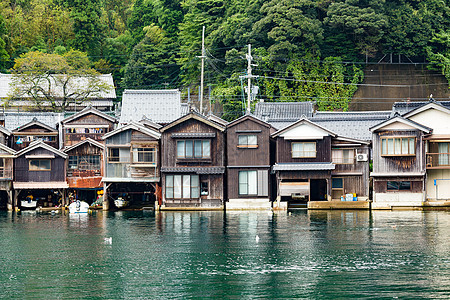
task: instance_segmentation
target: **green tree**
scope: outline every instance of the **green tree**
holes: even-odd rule
[[[13,75],[11,82],[11,92],[8,98],[8,103],[17,99],[28,99],[33,102],[37,109],[42,110],[49,109],[53,111],[65,111],[70,105],[74,104],[81,105],[90,98],[98,96],[102,93],[114,88],[100,79],[99,73],[92,69],[86,55],[76,51],[70,51],[63,56],[56,54],[48,54],[40,52],[30,52],[22,55],[15,59],[15,63],[12,71]]]

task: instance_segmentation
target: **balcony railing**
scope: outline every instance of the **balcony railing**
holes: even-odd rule
[[[428,168],[450,168],[450,153],[427,153],[426,162],[427,169]]]
[[[0,178],[12,178],[13,174],[13,171],[10,169],[8,169],[0,168]]]

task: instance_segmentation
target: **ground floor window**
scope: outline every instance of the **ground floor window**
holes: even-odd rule
[[[257,171],[239,171],[239,194],[242,195],[257,195],[257,190],[258,184],[257,179],[258,179],[257,175]]]
[[[209,194],[209,182],[207,181],[202,181],[201,184],[201,196],[208,196]]]
[[[411,190],[411,181],[388,181],[387,184],[387,189],[388,191],[405,190]]]
[[[199,187],[199,175],[167,175],[165,185],[165,193],[167,199],[188,199],[199,198],[200,193],[199,192],[200,188]]]

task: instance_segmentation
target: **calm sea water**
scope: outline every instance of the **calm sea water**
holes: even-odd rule
[[[175,298],[297,298],[320,299],[340,298],[407,299],[415,298],[450,299],[450,212],[389,211],[369,212],[332,211],[328,212],[299,211],[295,212],[262,213],[244,212],[234,213],[206,212],[123,212],[97,213],[86,217],[28,213],[19,214],[0,212],[0,298],[74,299]],[[104,242],[111,236],[112,243]]]

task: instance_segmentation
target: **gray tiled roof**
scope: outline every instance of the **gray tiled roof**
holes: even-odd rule
[[[260,102],[256,104],[254,114],[258,118],[271,124],[274,122],[294,122],[298,120],[303,117],[308,118],[312,116],[313,112],[313,102]]]
[[[32,121],[35,118],[40,122],[51,127],[56,128],[58,123],[64,119],[64,113],[44,112],[4,112],[5,123],[5,127],[9,130],[13,130]]]
[[[298,171],[317,170],[334,170],[335,168],[335,164],[327,162],[323,162],[325,163],[287,163],[275,164],[273,167],[273,171]]]
[[[173,173],[187,173],[206,174],[223,174],[225,171],[225,167],[162,167],[160,172]]]
[[[390,118],[391,111],[365,111],[363,112],[317,112],[310,120],[315,123],[324,127],[338,134],[339,136],[368,141],[372,139],[372,134],[369,129],[370,128]]]
[[[411,101],[409,102],[397,102],[393,104],[392,111],[392,117],[395,113],[399,113],[401,115],[405,114],[408,112],[427,104],[431,102],[427,101]],[[450,109],[450,101],[436,101],[436,103],[440,104],[445,107],[449,109]]]
[[[124,124],[133,121],[137,122],[143,118],[144,116],[156,123],[169,123],[179,118],[182,114],[181,95],[179,90],[125,90],[122,99],[122,106],[120,119],[120,123]]]

